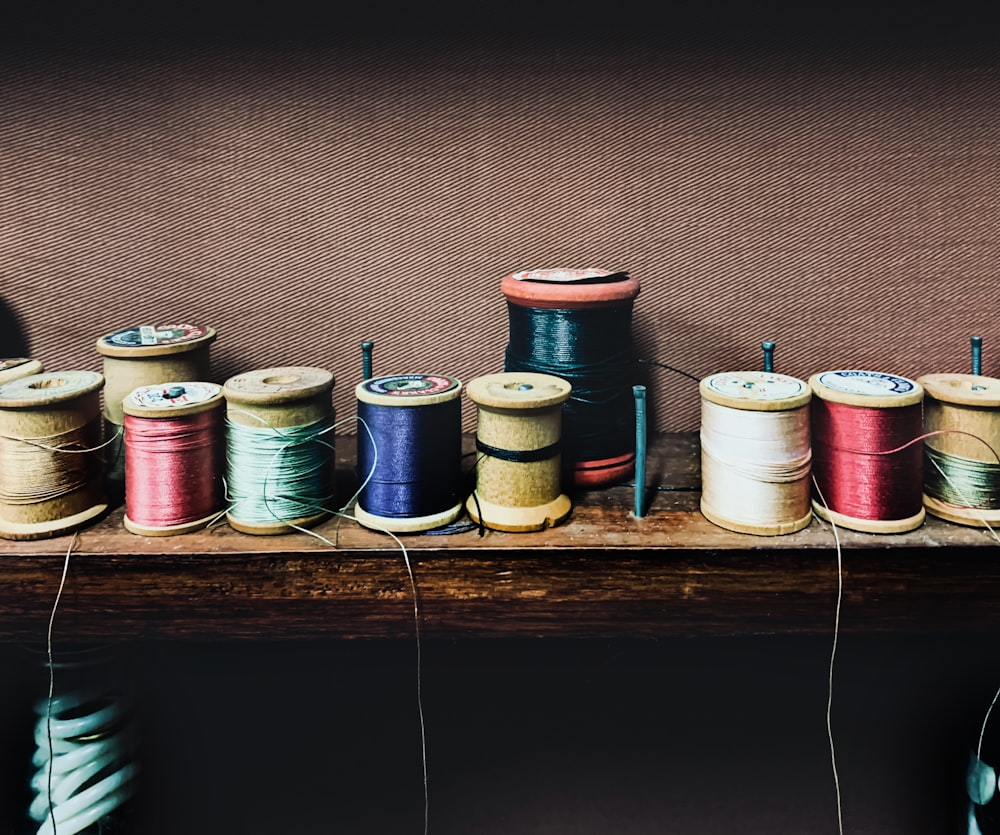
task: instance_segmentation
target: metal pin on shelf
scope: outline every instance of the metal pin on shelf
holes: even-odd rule
[[[644,515],[644,508],[646,456],[646,387],[642,385],[633,385],[633,392],[635,401],[636,429],[634,491],[634,516],[641,519]]]
[[[373,378],[372,361],[372,354],[374,342],[370,340],[366,340],[361,343],[362,353],[362,370],[363,380],[367,380]]]
[[[970,337],[971,355],[971,373],[977,376],[981,376],[982,372],[982,365],[981,361],[982,355],[982,337],[974,335]]]
[[[774,372],[774,367],[773,358],[775,347],[775,342],[767,340],[761,342],[761,344],[764,354],[764,366],[763,370],[766,372]]]

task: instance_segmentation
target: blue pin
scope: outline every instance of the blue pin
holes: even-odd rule
[[[642,385],[633,385],[633,392],[635,400],[636,424],[636,441],[634,491],[634,516],[641,519],[644,515],[644,505],[646,457],[646,388]]]
[[[362,368],[363,380],[367,380],[373,378],[372,361],[372,354],[374,342],[370,340],[362,341]]]

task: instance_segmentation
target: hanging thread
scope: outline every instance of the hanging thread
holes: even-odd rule
[[[223,395],[227,402],[227,519],[231,527],[245,533],[264,535],[279,534],[310,527],[331,516],[335,495],[335,418],[331,400],[334,377],[324,369],[305,366],[286,366],[252,371],[232,377],[223,385]]]
[[[809,526],[812,516],[810,498],[811,448],[809,410],[811,392],[805,381],[772,372],[745,371],[712,375],[701,381],[701,512],[708,519],[721,527],[738,532],[769,536],[789,534]]]
[[[633,303],[640,290],[638,281],[625,273],[599,269],[540,269],[514,273],[502,279],[501,288],[507,299],[509,334],[504,367],[505,372],[534,372],[565,379],[573,389],[564,407],[563,434],[563,458],[569,482],[584,488],[613,484],[629,477],[634,471],[635,451],[633,386],[636,366],[631,331]]]
[[[134,534],[151,536],[176,535],[202,528],[218,516],[224,507],[225,441],[223,415],[225,402],[219,385],[202,382],[171,382],[162,385],[146,386],[135,389],[124,399],[125,491],[125,527]]]
[[[452,377],[423,374],[398,374],[364,380],[356,388],[358,418],[368,429],[357,434],[357,475],[363,483],[355,509],[355,517],[359,523],[373,529],[412,532],[433,529],[452,522],[462,511],[461,480],[461,383]]]
[[[477,457],[475,490],[466,502],[466,509],[473,520],[484,527],[511,532],[540,530],[563,522],[571,510],[571,501],[561,490],[561,430],[562,406],[570,396],[572,386],[566,381],[553,376],[526,372],[504,372],[473,379],[467,386],[467,395],[477,406]]]
[[[1000,522],[1000,405],[1000,380],[973,374],[932,374],[918,377],[917,381],[925,390],[923,427],[928,436],[924,444],[924,506],[929,513],[957,524],[981,527]]]
[[[841,527],[871,533],[900,533],[918,528],[924,520],[922,501],[922,414],[923,388],[915,381],[894,375],[862,370],[840,370],[815,374],[808,380],[814,394],[811,404],[813,470],[818,490],[825,499],[821,502],[814,496],[813,508],[823,519],[836,521]]]
[[[77,530],[107,510],[102,482],[103,476],[102,437],[100,415],[100,393],[105,381],[100,373],[86,371],[67,371],[29,375],[0,386],[0,536],[18,541],[50,537]]]

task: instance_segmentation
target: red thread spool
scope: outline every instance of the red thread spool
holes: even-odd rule
[[[160,536],[181,534],[202,528],[224,510],[225,439],[223,417],[224,399],[219,385],[202,382],[181,382],[140,387],[132,391],[123,401],[124,423],[126,528],[137,535]]]
[[[811,407],[812,469],[818,491],[812,502],[813,508],[820,517],[846,528],[868,533],[899,533],[919,528],[925,517],[922,498],[923,477],[922,416],[923,388],[915,381],[894,375],[862,370],[840,370],[816,374],[808,379],[814,395]]]
[[[599,269],[536,269],[517,272],[504,277],[501,282],[501,289],[510,305],[542,311],[589,311],[617,309],[630,317],[633,303],[640,291],[639,281],[625,273]],[[568,451],[564,452],[565,480],[578,487],[593,488],[614,484],[632,476],[635,466],[634,431],[624,433],[622,443],[608,457],[597,459],[574,457]],[[603,345],[609,357],[626,354],[631,357],[632,348],[630,334],[626,345],[615,345],[609,331],[595,334],[595,341],[599,342],[602,335],[608,339]],[[566,411],[563,424],[563,438],[568,449],[572,449],[577,433],[572,411]],[[553,366],[512,367],[508,361],[505,371],[530,371],[564,377],[568,376]],[[587,406],[579,381],[573,381],[574,391],[567,405]],[[631,407],[634,402],[631,389],[633,380],[622,378],[621,384],[624,401]]]

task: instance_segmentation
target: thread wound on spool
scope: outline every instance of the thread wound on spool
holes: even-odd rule
[[[137,388],[124,400],[125,492],[126,511],[123,523],[130,532],[142,535],[171,535],[185,533],[206,526],[224,509],[224,488],[225,442],[223,416],[225,401],[217,384],[194,381],[184,381]]]
[[[639,283],[627,273],[599,269],[525,270],[504,277],[500,286],[507,300],[509,339],[505,354],[505,371],[542,373],[568,380],[573,390],[564,408],[563,423],[564,460],[568,479],[580,487],[596,487],[617,482],[633,473],[635,454],[632,388],[635,366],[631,329],[633,301],[639,292]]]
[[[366,527],[397,532],[430,530],[452,522],[461,512],[461,383],[453,377],[428,374],[395,374],[365,380],[355,388],[358,418],[363,424],[357,435],[357,477],[361,485],[354,517]]]
[[[11,539],[39,539],[77,530],[108,509],[102,487],[103,463],[101,446],[100,393],[105,381],[100,373],[73,370],[29,375],[0,386],[0,536]]]
[[[958,524],[981,527],[1000,521],[1000,380],[975,374],[931,374],[918,377],[917,381],[925,390],[923,428],[928,437],[924,441],[924,507],[933,515]]]
[[[263,535],[279,534],[314,525],[331,515],[335,492],[335,465],[334,412],[331,400],[334,377],[325,369],[308,366],[283,366],[256,370],[232,377],[223,385],[223,395],[227,402],[227,518],[231,527],[242,532]]]
[[[922,415],[923,388],[915,381],[895,375],[863,370],[840,370],[815,374],[808,380],[814,396],[811,403],[813,470],[817,494],[813,500],[814,510],[822,517],[846,528],[873,533],[899,533],[919,527],[924,518],[922,499]]]
[[[759,535],[784,535],[803,529],[811,522],[810,486],[811,454],[809,411],[811,392],[804,380],[761,370],[715,374],[701,381],[702,419],[700,435],[702,482],[701,510],[704,516],[717,525],[734,531]]]
[[[507,451],[505,456],[494,456],[482,451],[477,455],[475,492],[466,500],[466,509],[473,520],[485,527],[511,532],[538,530],[561,523],[570,514],[571,502],[561,491],[561,457],[557,446],[561,439],[562,406],[570,396],[571,387],[568,381],[553,376],[527,372],[504,372],[473,379],[466,388],[469,398],[477,404],[477,442],[482,448]],[[538,450],[548,451],[557,450],[543,460],[530,460]]]

